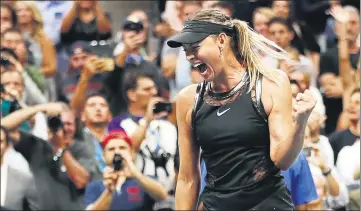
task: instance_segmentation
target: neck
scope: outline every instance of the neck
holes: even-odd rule
[[[89,123],[85,126],[89,129],[93,136],[95,136],[98,141],[102,141],[105,136],[106,130],[106,126],[102,125],[89,124]]]
[[[235,57],[232,58],[224,62],[225,65],[222,67],[220,72],[211,84],[213,92],[225,92],[231,89],[237,85],[240,81],[241,80],[243,75],[246,71],[246,68],[241,65],[236,59]]]
[[[320,135],[320,130],[314,130],[316,131],[312,131],[311,134],[311,139],[313,143],[317,143],[319,141]]]
[[[350,121],[350,124],[349,129],[353,135],[354,134],[356,136],[360,136],[358,125],[358,121]]]
[[[130,103],[129,108],[128,110],[131,115],[136,116],[145,116],[146,112],[146,109],[135,106],[133,103]]]
[[[348,41],[349,52],[350,54],[354,54],[358,53],[359,49],[360,49],[356,43],[357,42],[351,41],[349,43]]]
[[[32,23],[27,23],[23,24],[19,24],[19,28],[21,32],[32,32]]]

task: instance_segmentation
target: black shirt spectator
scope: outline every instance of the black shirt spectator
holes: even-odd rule
[[[340,131],[337,131],[333,133],[329,136],[329,140],[333,150],[334,154],[334,161],[336,165],[337,158],[339,153],[343,147],[348,146],[352,146],[355,142],[358,137],[359,139],[359,137],[355,135],[348,129]]]
[[[342,100],[341,98],[328,98],[324,96],[323,101],[326,108],[326,115],[327,117],[326,122],[326,126],[325,131],[327,135],[335,131],[337,125],[338,119],[343,109]],[[339,74],[339,65],[338,50],[337,46],[330,49],[321,55],[320,62],[320,76],[327,73],[332,73],[338,76]],[[358,60],[360,55],[359,51],[357,54],[350,54],[350,59],[353,69],[357,69]]]
[[[88,41],[99,40],[106,40],[111,38],[111,29],[109,17],[105,15],[105,14],[98,1],[76,1],[71,9],[68,13],[63,20],[61,28],[61,39],[63,43],[70,44],[78,40]]]
[[[87,41],[100,40],[106,40],[112,37],[110,32],[106,33],[100,33],[98,30],[97,22],[96,18],[89,22],[90,23],[85,23],[80,20],[81,19],[77,17],[74,21],[71,28],[68,32],[64,33],[61,34],[61,38],[62,42],[68,43],[72,43],[79,40]]]
[[[46,141],[26,132],[20,131],[20,140],[14,146],[16,150],[22,154],[29,163],[31,169],[34,175],[37,190],[39,193],[42,204],[42,208],[49,210],[77,210],[82,209],[81,191],[77,189],[70,179],[66,172],[66,169],[62,162],[57,162],[53,160],[54,153],[50,144]],[[87,169],[93,169],[92,165],[88,160],[90,152],[85,144],[81,142],[74,142],[74,144],[68,149],[77,160]]]

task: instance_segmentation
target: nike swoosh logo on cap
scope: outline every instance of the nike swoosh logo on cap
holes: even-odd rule
[[[217,116],[219,117],[223,115],[225,113],[231,109],[229,108],[221,112],[218,111],[220,110],[217,110]]]

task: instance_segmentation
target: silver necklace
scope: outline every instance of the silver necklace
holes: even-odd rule
[[[246,83],[247,85],[248,77],[249,79],[248,74],[249,73],[245,72],[242,77],[242,78],[238,84],[230,90],[226,92],[218,93],[213,92],[211,89],[211,83],[208,83],[206,87],[206,91],[207,93],[212,99],[217,100],[224,100],[232,96],[243,88],[243,87]]]

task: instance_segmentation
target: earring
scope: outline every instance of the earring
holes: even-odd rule
[[[219,57],[221,57],[223,53],[223,48],[221,48],[220,51]]]

